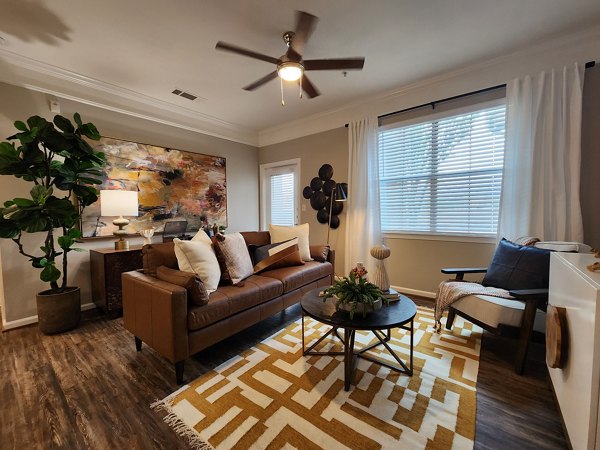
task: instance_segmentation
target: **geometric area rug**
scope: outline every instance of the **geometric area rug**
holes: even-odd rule
[[[180,435],[186,437],[192,448],[207,449],[437,449],[472,449],[475,432],[476,400],[476,383],[479,364],[481,329],[457,316],[452,331],[443,330],[441,336],[433,332],[434,318],[432,309],[419,306],[414,325],[414,371],[411,377],[363,359],[357,361],[354,382],[349,392],[344,391],[343,356],[302,356],[300,319],[258,344],[203,375],[152,406],[168,413],[164,420]],[[409,336],[406,330],[393,329],[390,343],[401,359],[406,360],[409,354]],[[307,317],[305,321],[306,347],[330,328]],[[356,331],[356,348],[373,342],[374,336],[369,332]],[[373,356],[396,363],[382,345],[370,351]],[[338,339],[321,342],[319,350],[342,349]]]

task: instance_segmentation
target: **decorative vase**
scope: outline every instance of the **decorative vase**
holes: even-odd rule
[[[391,252],[389,248],[382,244],[373,247],[370,251],[371,256],[373,256],[377,261],[375,267],[375,269],[372,273],[372,283],[378,287],[385,292],[389,292],[390,284],[387,272],[385,267],[384,260],[390,256]]]
[[[81,316],[80,287],[67,287],[64,293],[54,293],[50,290],[39,292],[36,297],[39,329],[45,334],[57,334],[74,328],[79,324]]]
[[[154,234],[155,230],[154,228],[149,228],[151,229],[146,229],[139,231],[140,235],[144,238],[144,245],[149,245],[153,242],[152,241],[151,239]]]

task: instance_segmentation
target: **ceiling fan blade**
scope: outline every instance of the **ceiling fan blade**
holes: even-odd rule
[[[305,45],[313,31],[318,21],[318,17],[302,11],[296,11],[296,25],[295,34],[291,42],[290,48],[300,57],[303,55]]]
[[[267,75],[247,86],[243,87],[243,89],[248,91],[252,91],[265,84],[278,76],[277,71],[273,71]]]
[[[303,63],[305,70],[346,70],[355,69],[359,70],[363,68],[365,60],[365,58],[340,58],[338,59],[321,59],[305,60]]]
[[[230,52],[244,56],[276,64],[278,63],[278,59],[273,57],[242,48],[234,45],[219,41],[216,45],[216,49]]]
[[[301,85],[303,90],[305,91],[309,98],[313,98],[318,96],[321,94],[320,93],[317,88],[313,85],[306,75],[304,74],[302,77],[302,83]]]

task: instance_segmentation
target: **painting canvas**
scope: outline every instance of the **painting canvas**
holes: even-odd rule
[[[155,228],[157,234],[161,232],[165,222],[173,220],[188,220],[188,231],[195,231],[206,225],[227,226],[226,162],[225,158],[103,137],[93,146],[106,154],[107,164],[104,170],[103,184],[98,189],[115,189],[139,191],[139,217],[130,217],[130,224],[126,229],[131,233],[150,228]],[[114,217],[100,217],[100,200],[85,209],[82,219],[82,229],[84,237],[94,237],[111,236],[116,227],[112,223]]]

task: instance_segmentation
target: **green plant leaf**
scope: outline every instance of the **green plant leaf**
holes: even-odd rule
[[[74,133],[75,129],[70,120],[65,117],[60,115],[56,115],[53,121],[56,126],[61,130],[67,133]]]
[[[82,121],[79,113],[75,112],[73,117],[76,124],[80,127],[82,126]]]
[[[14,124],[15,128],[16,128],[19,130],[24,132],[28,131],[27,125],[23,122],[21,121],[15,121]]]
[[[79,127],[80,130],[83,135],[92,140],[99,140],[101,136],[96,127],[91,123],[87,123]]]
[[[75,240],[69,236],[60,236],[58,239],[58,243],[61,248],[66,252],[68,252],[69,251],[71,246],[75,243]]]
[[[45,282],[55,282],[60,278],[61,272],[55,267],[54,262],[49,262],[45,266],[40,275],[40,279]]]
[[[36,204],[33,200],[29,199],[21,198],[15,198],[13,201],[18,207],[23,208],[31,207],[36,205]]]
[[[0,238],[7,238],[11,239],[18,236],[20,232],[20,230],[16,223],[12,220],[5,219],[0,217]]]

